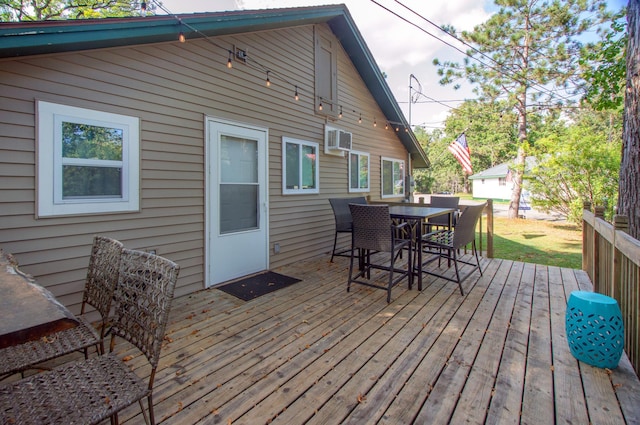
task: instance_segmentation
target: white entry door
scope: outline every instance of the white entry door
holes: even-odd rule
[[[208,173],[207,196],[207,287],[212,285],[242,276],[268,269],[267,153],[266,153],[268,130],[209,118],[207,122],[207,165]]]

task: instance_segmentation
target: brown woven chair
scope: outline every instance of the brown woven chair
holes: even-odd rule
[[[104,338],[108,328],[108,319],[117,279],[123,245],[119,241],[101,236],[95,236],[92,248],[85,284],[81,313],[77,318],[79,322],[78,326],[52,334],[44,341],[40,340],[30,341],[19,345],[7,347],[0,350],[0,377],[6,377],[18,372],[22,373],[26,370],[36,368],[43,362],[77,351],[84,351],[86,359],[88,355],[87,349],[94,345],[99,353],[104,353]],[[94,307],[101,316],[99,334],[85,315],[88,306]]]
[[[436,254],[426,262],[438,260],[440,268],[440,260],[445,257],[449,263],[453,262],[455,270],[455,278],[423,267],[422,272],[450,281],[458,283],[461,294],[465,295],[462,286],[462,282],[477,269],[483,275],[475,242],[475,230],[477,222],[487,203],[477,205],[467,206],[459,218],[455,229],[451,230],[441,230],[429,233],[422,237],[422,248],[431,254]],[[468,262],[459,258],[458,251],[469,244],[472,244],[472,253],[475,257],[476,263]],[[460,263],[469,265],[473,267],[468,273],[461,277],[459,267]]]
[[[456,211],[451,218],[451,224],[454,228],[458,219],[459,197],[453,196],[430,196],[430,206],[438,208],[451,208]],[[449,228],[449,215],[443,215],[428,219],[426,223],[426,232],[428,233],[439,228]]]
[[[353,222],[352,243],[348,284],[348,292],[352,283],[356,283],[368,286],[387,290],[387,302],[391,301],[391,288],[407,276],[409,281],[409,289],[412,285],[412,255],[408,255],[406,269],[396,268],[396,260],[404,248],[411,250],[411,239],[399,239],[397,235],[404,234],[403,230],[407,223],[402,223],[398,225],[393,225],[390,216],[388,205],[367,205],[349,204]],[[372,268],[388,271],[388,280],[386,286],[376,284],[370,280]],[[359,250],[359,271],[355,273],[354,261],[356,257],[355,251]],[[372,262],[372,255],[374,251],[378,253],[375,258],[382,260],[376,263]]]
[[[178,274],[179,266],[164,258],[148,253],[123,249],[118,285],[115,292],[115,317],[111,329],[110,353],[88,359],[66,364],[48,371],[0,387],[0,424],[96,424],[110,417],[113,423],[118,423],[118,412],[136,402],[140,403],[145,422],[154,424],[152,392],[155,375]],[[147,358],[152,367],[147,381],[140,378],[114,353],[116,336],[124,339],[140,350]],[[146,397],[150,413],[148,419],[142,401]]]
[[[339,233],[352,233],[352,219],[349,207],[349,203],[358,204],[367,204],[367,201],[365,197],[353,197],[351,198],[330,198],[329,201],[333,209],[335,221],[335,228],[334,241],[331,259],[330,262],[333,262],[334,256],[340,256],[349,257],[351,249],[347,248],[342,250],[336,251],[337,241]]]

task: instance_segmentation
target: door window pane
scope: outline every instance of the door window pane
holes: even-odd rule
[[[258,184],[222,184],[220,187],[220,233],[223,234],[256,229],[258,228]]]
[[[257,165],[258,161],[258,157],[257,141],[230,136],[223,135],[221,138],[220,157],[221,177],[222,182],[232,182],[257,183],[258,168]]]

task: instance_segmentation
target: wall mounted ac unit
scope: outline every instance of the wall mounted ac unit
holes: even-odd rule
[[[352,146],[352,133],[351,133],[336,129],[331,129],[326,131],[326,144],[327,148],[331,150],[350,151]]]

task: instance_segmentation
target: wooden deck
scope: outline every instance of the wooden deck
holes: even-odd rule
[[[246,303],[213,288],[176,299],[154,391],[157,422],[164,424],[395,424],[478,423],[501,424],[519,423],[534,424],[640,424],[640,384],[625,355],[619,367],[612,371],[598,369],[576,361],[568,351],[564,321],[566,301],[571,290],[592,288],[585,272],[495,259],[483,260],[484,276],[474,273],[465,283],[465,296],[461,296],[456,284],[426,276],[424,291],[407,290],[406,280],[394,289],[391,304],[386,304],[386,291],[359,286],[346,293],[348,258],[337,258],[333,264],[325,257],[274,271],[303,279],[299,283]],[[121,413],[120,421],[129,424],[143,423],[137,404]],[[139,354],[127,362],[135,368],[145,364]],[[123,357],[133,353],[123,344],[119,346]],[[138,369],[139,374],[148,373],[148,366]]]

